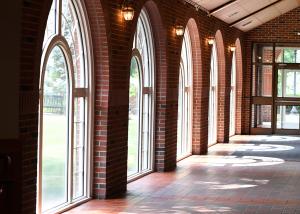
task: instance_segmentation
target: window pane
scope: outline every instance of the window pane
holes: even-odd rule
[[[44,98],[43,114],[42,153],[42,209],[45,210],[52,208],[67,202],[67,169],[68,147],[68,102],[69,98],[68,91],[68,79],[66,63],[63,53],[59,47],[55,47],[49,57],[45,73],[43,86],[44,88],[43,94]]]
[[[300,63],[300,47],[293,47],[293,45],[289,46],[283,46],[279,45],[279,47],[276,47],[276,62],[279,63]]]
[[[255,128],[271,128],[272,114],[272,106],[270,105],[253,105],[252,108],[252,127]]]
[[[253,86],[252,90],[253,96],[264,96],[268,97],[272,96],[272,70],[273,70],[271,65],[260,65],[258,66],[254,65],[253,68]]]
[[[55,34],[56,30],[56,19],[57,19],[56,15],[57,5],[57,1],[55,0],[53,2],[48,16],[47,23],[46,27],[45,32],[43,43],[43,47],[44,47],[46,43],[49,39],[49,38]]]
[[[260,63],[272,63],[273,61],[273,45],[271,44],[255,44],[253,50],[253,62]]]
[[[216,46],[215,42],[212,49],[211,60],[210,81],[209,105],[208,120],[208,144],[211,145],[217,142],[217,117],[218,99],[217,95],[218,85],[218,66]]]
[[[184,134],[182,128],[183,130],[184,112],[183,114],[184,108],[184,104],[183,100],[184,96],[184,88],[183,71],[182,72],[183,67],[181,63],[180,70],[179,80],[178,103],[178,111],[177,130],[177,158],[182,155],[182,145]]]
[[[277,128],[280,129],[299,129],[299,116],[300,106],[278,106],[277,109]]]
[[[300,70],[284,69],[279,69],[278,72],[278,86],[277,84],[278,92],[278,97],[300,97]]]
[[[134,56],[131,61],[130,76],[130,80],[129,103],[129,108],[128,141],[128,176],[132,175],[138,172],[139,154],[139,113],[140,91],[140,79],[139,74],[140,76],[139,66],[137,61]]]
[[[71,50],[74,68],[75,86],[76,87],[85,87],[84,64],[84,60],[83,56],[84,56],[83,50],[82,39],[81,31],[78,17],[73,4],[70,0],[63,0],[62,3],[62,34],[66,39],[69,45]]]
[[[84,169],[85,159],[84,154],[85,144],[84,146],[85,138],[85,98],[81,97],[82,98],[75,98],[74,103],[74,138],[73,159],[73,198],[77,198],[84,195]]]

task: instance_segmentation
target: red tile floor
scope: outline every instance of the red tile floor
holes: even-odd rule
[[[211,147],[207,156],[192,156],[178,163],[177,171],[168,173],[154,173],[129,184],[127,196],[123,199],[103,200],[93,200],[66,213],[72,214],[94,214],[111,213],[132,214],[149,213],[153,214],[164,213],[176,213],[180,214],[189,213],[261,213],[265,214],[286,213],[300,213],[300,137],[272,136],[237,136],[232,138],[230,144],[219,144]]]

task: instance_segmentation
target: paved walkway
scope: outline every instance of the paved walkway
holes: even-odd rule
[[[208,156],[192,156],[178,163],[178,167],[175,172],[165,173],[154,173],[129,184],[127,197],[123,199],[105,200],[93,200],[67,213],[94,214],[112,213],[133,214],[149,213],[153,214],[164,213],[172,214],[195,213],[260,213],[264,214],[289,213],[300,213],[300,137],[272,136],[235,136],[229,144],[219,144],[211,147]]]

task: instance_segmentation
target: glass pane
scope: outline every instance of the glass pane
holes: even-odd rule
[[[150,121],[151,99],[150,101],[151,98],[149,94],[144,94],[143,97],[143,106],[144,104],[143,111],[143,123],[142,142],[142,170],[146,170],[150,169],[150,161],[151,155],[150,157],[151,152],[150,143],[150,129],[151,131],[150,124],[151,121]]]
[[[231,83],[230,100],[230,126],[229,135],[231,136],[235,134],[235,125],[236,103],[235,99],[236,99],[235,89],[236,91],[236,61],[235,52],[233,55],[232,61],[231,78]]]
[[[277,82],[278,97],[300,97],[300,70],[284,69],[279,69],[278,72],[278,84]]]
[[[75,86],[76,87],[85,87],[84,61],[83,44],[80,26],[78,20],[79,20],[74,7],[72,1],[68,0],[63,0],[62,3],[62,34],[66,39],[69,45],[71,50],[74,68]]]
[[[216,48],[216,44],[214,43],[211,56],[211,62],[210,81],[210,85],[209,102],[208,123],[208,144],[211,145],[217,142],[217,117],[218,99],[217,94],[218,78],[217,53]]]
[[[85,144],[84,146],[85,138],[85,98],[81,97],[79,98],[75,98],[74,103],[74,145],[73,152],[74,150],[73,157],[73,198],[77,198],[84,195],[84,169],[85,159],[84,154]]]
[[[43,47],[44,47],[46,43],[51,36],[55,34],[56,30],[56,15],[57,1],[55,0],[53,2],[48,16],[47,23],[45,31],[44,39],[43,43]]]
[[[262,63],[272,63],[273,61],[273,45],[271,44],[255,44],[253,50],[253,62]]]
[[[181,66],[179,78],[179,82],[178,101],[178,111],[177,130],[177,158],[181,158],[179,157],[182,156],[182,145],[184,135],[183,131],[184,111],[184,100],[183,102],[184,94],[184,86],[183,73],[182,69],[183,69],[182,63],[181,62]]]
[[[138,63],[135,57],[133,57],[131,61],[130,76],[129,102],[129,108],[128,141],[128,176],[132,175],[138,172],[139,160],[139,114],[140,90],[140,72]]]
[[[293,47],[293,45],[289,46],[280,46],[279,44],[279,47],[276,47],[276,62],[279,63],[300,63],[300,47]]]
[[[45,73],[43,87],[44,87],[43,96],[43,103],[44,101],[43,112],[42,153],[42,209],[47,210],[67,202],[67,170],[68,148],[68,104],[69,96],[68,87],[69,89],[67,70],[65,58],[60,48],[56,46],[52,51],[49,57]]]
[[[272,106],[270,105],[253,105],[252,110],[252,127],[255,128],[271,128],[272,114]]]
[[[277,109],[277,129],[299,129],[299,116],[300,106],[278,106]]]
[[[253,68],[253,86],[252,90],[253,96],[263,96],[268,97],[272,96],[272,70],[273,70],[271,65],[260,65],[258,66],[254,65]]]

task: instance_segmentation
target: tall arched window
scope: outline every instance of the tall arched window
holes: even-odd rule
[[[218,101],[218,64],[217,55],[216,42],[214,42],[212,47],[211,60],[210,81],[209,103],[208,122],[208,144],[209,146],[215,144],[217,141],[217,121]]]
[[[39,149],[38,164],[38,190],[37,213],[48,213],[59,212],[69,206],[82,201],[89,197],[89,181],[88,177],[89,171],[89,156],[90,127],[91,89],[90,84],[91,64],[90,60],[91,56],[88,40],[87,22],[85,18],[84,8],[80,1],[72,0],[54,0],[52,4],[47,23],[43,45],[43,54],[41,64],[40,93]]]
[[[187,28],[186,29],[184,35],[181,54],[181,60],[179,74],[179,81],[178,104],[178,113],[177,136],[177,158],[178,160],[187,156],[191,154],[191,146],[192,124],[192,76],[193,72],[192,57],[191,41],[189,32]]]
[[[231,136],[235,135],[235,127],[236,103],[236,55],[234,51],[233,53],[232,62],[231,79],[231,83],[230,100],[230,123],[229,136]]]
[[[153,155],[154,157],[153,146],[154,120],[154,108],[155,86],[154,77],[155,68],[153,36],[148,14],[147,11],[143,9],[138,20],[137,27],[134,37],[130,73],[129,107],[129,117],[128,140],[128,180],[130,180],[153,170]]]

